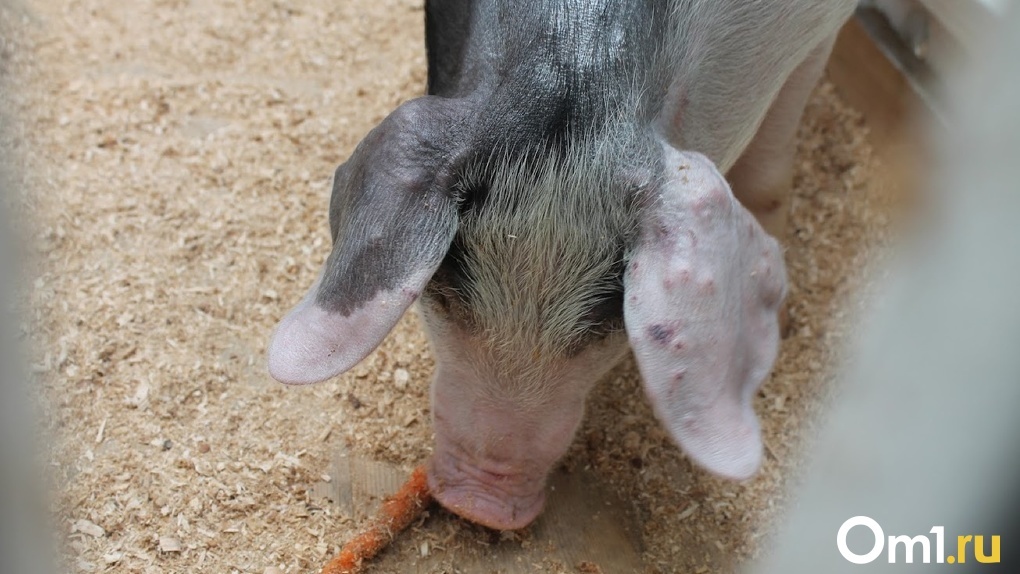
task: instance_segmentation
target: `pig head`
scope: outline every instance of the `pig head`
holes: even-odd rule
[[[468,519],[496,529],[516,529],[531,523],[542,509],[546,476],[567,449],[582,418],[587,391],[631,348],[656,415],[693,462],[722,477],[746,480],[760,467],[762,446],[751,399],[773,366],[778,348],[778,311],[787,289],[781,247],[734,196],[723,174],[750,140],[787,76],[846,14],[826,20],[831,4],[798,0],[807,9],[787,11],[747,2],[678,3],[670,21],[658,3],[608,2],[581,3],[556,17],[495,1],[477,3],[471,12],[441,13],[458,2],[429,2],[429,95],[404,103],[368,135],[336,173],[330,208],[333,249],[309,294],[280,323],[269,346],[269,370],[276,379],[293,385],[322,381],[352,368],[380,343],[410,305],[418,299],[437,364],[431,395],[436,446],[427,472],[430,486],[441,505]],[[803,46],[769,54],[763,67],[724,68],[712,78],[702,68],[725,61],[708,28],[692,28],[698,17],[680,10],[703,10],[731,35],[792,34],[791,14],[817,17]],[[505,34],[441,34],[450,22],[471,30],[505,24]],[[760,73],[761,94],[731,87],[748,84],[748,74]],[[680,39],[662,40],[664,21],[675,22]],[[770,20],[755,19],[739,10],[770,13]],[[736,45],[777,45],[766,37]],[[661,60],[665,47],[674,46],[675,58]],[[722,108],[712,92],[731,99]],[[702,131],[716,117],[715,132]]]
[[[778,345],[777,310],[784,295],[785,273],[779,246],[733,196],[723,177],[704,155],[680,152],[649,135],[634,140],[644,144],[640,168],[620,162],[618,146],[590,141],[528,154],[496,149],[480,157],[456,146],[467,104],[428,96],[403,105],[371,133],[336,174],[330,213],[334,247],[317,282],[306,297],[280,324],[269,347],[269,372],[282,383],[299,384],[324,380],[352,368],[377,346],[418,296],[438,365],[432,389],[436,445],[429,472],[429,483],[442,505],[471,520],[499,529],[527,526],[543,508],[545,476],[566,451],[581,420],[587,392],[623,355],[630,341],[656,413],[692,459],[724,477],[749,478],[759,465],[761,449],[757,423],[751,405],[754,392],[771,368]]]

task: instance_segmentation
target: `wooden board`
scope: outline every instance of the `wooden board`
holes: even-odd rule
[[[848,103],[863,113],[870,129],[870,142],[880,148],[904,138],[915,139],[903,133],[912,129],[911,125],[919,120],[918,115],[925,111],[925,106],[904,75],[889,60],[871,38],[861,21],[854,18],[840,32],[827,68],[827,75]]]
[[[370,572],[403,572],[417,574],[444,572],[468,574],[526,574],[536,570],[536,565],[561,564],[567,572],[611,573],[643,572],[641,540],[631,505],[619,499],[590,472],[580,470],[572,473],[558,471],[553,474],[547,487],[547,507],[537,521],[523,532],[502,534],[472,525],[434,506],[421,526],[402,534],[392,548],[375,559]],[[384,497],[396,491],[408,476],[408,472],[395,466],[339,453],[331,467],[330,482],[319,482],[313,489],[313,495],[328,498],[338,511],[360,522],[373,514]],[[478,544],[447,547],[435,541],[453,538],[452,534],[465,529],[474,532]]]
[[[880,182],[873,183],[890,193],[891,212],[900,217],[916,213],[924,198],[921,192],[926,186],[923,178],[931,161],[930,151],[924,143],[933,135],[941,135],[947,124],[938,92],[941,88],[930,70],[920,67],[911,71],[910,79],[901,67],[909,58],[905,55],[897,65],[883,49],[871,34],[881,34],[882,24],[876,21],[876,11],[859,10],[858,16],[850,20],[839,33],[826,70],[827,76],[845,101],[862,113],[869,129],[868,140],[878,155],[884,159],[884,168],[876,177]]]

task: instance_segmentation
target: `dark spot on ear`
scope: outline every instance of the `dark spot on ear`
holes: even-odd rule
[[[648,335],[657,343],[664,344],[673,337],[674,331],[666,326],[660,324],[656,324],[650,326],[647,330]]]
[[[698,240],[696,235],[693,230],[689,229],[686,231],[690,238],[690,248],[696,248],[698,244]]]
[[[660,222],[654,226],[653,231],[653,237],[654,241],[658,242],[662,242],[668,240],[670,236],[670,228],[664,223]]]
[[[686,345],[684,341],[683,340],[679,340],[675,342],[674,347],[675,350],[680,351],[684,350]]]
[[[623,276],[631,280],[635,279],[638,275],[639,265],[637,261],[633,261],[625,265],[623,272]]]
[[[686,370],[682,370],[680,371],[674,375],[674,379],[673,379],[675,383],[679,383],[682,382],[686,374]]]

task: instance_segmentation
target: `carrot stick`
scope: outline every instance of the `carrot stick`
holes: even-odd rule
[[[413,471],[410,478],[398,492],[384,501],[378,514],[365,530],[347,543],[338,555],[322,569],[321,574],[357,574],[363,572],[362,565],[377,554],[417,518],[433,499],[428,489],[424,466],[420,466]]]

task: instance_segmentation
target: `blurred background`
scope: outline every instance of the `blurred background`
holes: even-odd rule
[[[1016,490],[1020,469],[1016,437],[1020,436],[1020,419],[1013,411],[1020,402],[1020,308],[1015,295],[1020,287],[1020,228],[1014,221],[1020,207],[1020,109],[1020,61],[1020,11],[1009,2],[874,1],[861,3],[859,20],[921,101],[912,109],[923,109],[908,138],[928,148],[912,166],[923,218],[899,243],[873,309],[854,347],[853,357],[843,375],[843,394],[828,415],[805,483],[795,486],[797,500],[779,541],[779,549],[762,572],[896,572],[953,566],[953,571],[1012,572],[1016,567],[1016,537],[1020,532],[1020,499]],[[922,564],[917,553],[913,564],[905,564],[904,547],[898,547],[898,564],[890,564],[891,550],[867,528],[857,527],[847,542],[856,555],[866,555],[881,541],[886,547],[867,565],[852,564],[832,550],[834,534],[844,520],[854,516],[872,517],[888,535],[927,535],[936,525],[945,527],[947,564]],[[958,535],[1001,535],[1001,562],[953,564]]]

